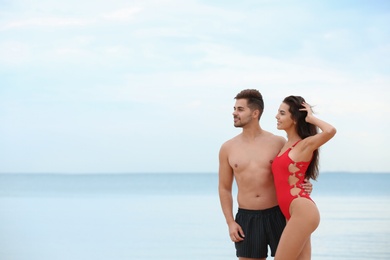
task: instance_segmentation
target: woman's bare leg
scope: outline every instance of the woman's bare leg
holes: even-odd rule
[[[290,206],[291,218],[287,223],[280,240],[274,260],[296,260],[302,254],[302,260],[310,259],[311,251],[310,236],[313,231],[318,227],[320,218],[318,210],[316,206],[312,201],[305,198],[296,198]]]
[[[310,236],[309,238],[306,242],[300,254],[297,259],[300,260],[310,260],[311,258],[311,245]]]

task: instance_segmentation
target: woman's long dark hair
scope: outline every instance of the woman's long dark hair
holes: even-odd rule
[[[302,103],[306,101],[300,96],[288,96],[282,101],[289,106],[289,111],[291,114],[292,119],[296,122],[296,130],[301,139],[311,136],[318,134],[318,128],[314,125],[306,122],[305,119],[307,115],[307,111],[300,111],[299,109],[303,108]],[[315,180],[317,179],[319,172],[319,152],[317,148],[313,153],[312,159],[306,172],[305,177]]]

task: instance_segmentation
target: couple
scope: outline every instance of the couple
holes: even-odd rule
[[[235,244],[237,255],[240,260],[249,259],[267,259],[268,245],[271,250],[271,256],[275,256],[275,260],[302,260],[311,259],[311,250],[310,237],[319,224],[320,217],[317,207],[310,197],[312,185],[305,180],[316,179],[318,172],[318,148],[332,138],[337,130],[329,124],[313,116],[311,108],[301,96],[292,96],[286,97],[280,106],[276,116],[278,129],[286,131],[287,135],[287,142],[283,137],[277,136],[262,129],[259,123],[264,107],[262,95],[255,89],[246,89],[237,94],[233,113],[234,119],[234,126],[243,128],[242,133],[224,143],[221,147],[219,154],[219,194],[222,210],[228,226],[230,238]],[[238,189],[237,199],[238,203],[238,211],[234,219],[233,214],[232,184],[235,178]],[[322,129],[320,133],[316,132],[318,128]]]

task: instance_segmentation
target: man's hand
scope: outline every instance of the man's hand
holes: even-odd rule
[[[233,242],[239,242],[243,240],[245,236],[243,231],[240,225],[235,222],[235,221],[230,224],[229,225],[229,233],[230,237]]]
[[[305,191],[307,193],[310,195],[313,189],[313,186],[311,182],[310,183],[310,179],[305,179],[303,185],[302,183],[302,187]]]

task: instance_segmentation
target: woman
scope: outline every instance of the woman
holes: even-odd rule
[[[336,129],[331,125],[315,117],[309,104],[300,96],[290,96],[285,98],[280,106],[276,116],[278,129],[286,131],[287,135],[287,142],[272,163],[272,167],[279,206],[287,220],[287,223],[280,240],[274,260],[293,260],[297,259],[302,260],[311,259],[311,249],[310,236],[319,225],[320,217],[319,212],[315,204],[307,193],[302,189],[301,185],[305,178],[312,179],[316,179],[318,175],[319,147],[331,139],[336,134]],[[322,129],[319,134],[317,128]]]

